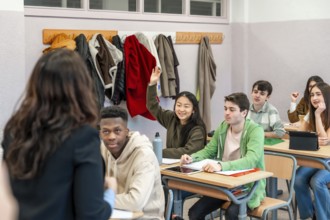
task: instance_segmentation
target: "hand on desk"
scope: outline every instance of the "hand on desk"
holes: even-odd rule
[[[180,162],[181,166],[183,164],[188,164],[193,162],[193,161],[192,157],[186,154],[185,154],[181,156]]]
[[[203,171],[208,172],[214,172],[221,171],[222,169],[221,164],[219,163],[213,162],[209,162],[202,167]],[[193,162],[193,161],[192,157],[186,154],[185,154],[181,156],[180,164],[182,165],[184,164],[188,164]]]
[[[207,164],[203,166],[203,171],[208,172],[217,172],[222,170],[221,164],[217,163],[207,163]]]
[[[329,141],[328,137],[318,137],[318,139],[319,145],[324,146],[328,144],[329,142]]]

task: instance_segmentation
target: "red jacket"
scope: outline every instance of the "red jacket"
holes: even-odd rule
[[[149,83],[152,70],[156,65],[156,61],[154,57],[143,45],[139,43],[135,35],[131,35],[126,38],[124,45],[125,60],[126,82],[126,94],[127,108],[132,118],[133,116],[140,115],[149,119],[154,120],[155,119],[146,108],[146,92],[148,84]]]

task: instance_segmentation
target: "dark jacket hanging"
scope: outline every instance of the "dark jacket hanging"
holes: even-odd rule
[[[162,95],[164,97],[172,97],[176,96],[176,86],[174,68],[174,60],[173,56],[172,51],[167,38],[163,34],[159,34],[161,35],[158,35],[155,41],[155,45],[157,49],[158,54],[162,69],[162,73],[160,79],[161,83]]]
[[[76,44],[76,49],[75,49],[81,56],[86,64],[86,65],[88,69],[94,85],[94,90],[97,101],[99,108],[99,109],[103,108],[104,100],[105,100],[104,93],[104,87],[97,73],[90,53],[89,48],[87,41],[87,40],[84,34],[80,34],[75,38]]]
[[[117,72],[115,82],[114,92],[112,97],[111,100],[115,105],[119,105],[122,100],[126,100],[125,83],[126,85],[125,68],[125,57],[123,45],[119,36],[117,35],[112,38],[112,42],[123,54],[123,60],[117,64]]]
[[[111,83],[109,84],[113,84],[114,80],[115,79],[112,79],[109,73],[109,71],[111,68],[116,66],[116,65],[112,57],[110,52],[107,48],[107,46],[102,35],[100,33],[96,38],[98,41],[100,45],[98,54],[96,55],[96,59],[97,59],[100,66],[101,71],[103,76],[107,80],[104,80]],[[109,87],[111,88],[106,88],[105,93],[106,96],[110,99],[111,99],[113,87]]]
[[[174,60],[174,70],[176,86],[176,94],[180,93],[180,81],[179,77],[178,68],[179,62],[175,51],[174,48],[173,42],[171,36],[167,36],[168,40],[170,47],[171,47]]]

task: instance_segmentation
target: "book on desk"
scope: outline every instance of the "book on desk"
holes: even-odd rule
[[[219,161],[211,159],[205,159],[200,161],[182,165],[183,168],[188,168],[192,170],[198,171],[202,171],[204,166],[209,163],[218,163]],[[261,169],[257,168],[251,168],[253,169],[249,169],[230,171],[221,171],[215,172],[213,173],[229,176],[234,176],[234,177],[248,174],[249,173],[255,172]]]

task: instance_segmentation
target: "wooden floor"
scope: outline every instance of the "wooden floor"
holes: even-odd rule
[[[193,198],[185,201],[184,205],[183,216],[184,219],[186,220],[190,219],[188,217],[188,211],[191,206],[199,199],[197,198]],[[286,183],[281,181],[279,181],[278,184],[278,188],[283,190],[283,195],[279,196],[280,199],[282,197],[285,198],[287,197],[287,190]],[[287,220],[289,219],[288,212],[283,210],[279,210],[277,216],[278,214],[278,220]],[[220,218],[218,217],[214,219],[216,220],[220,220]],[[299,213],[298,215],[298,220],[299,218]],[[269,219],[271,219],[270,217],[269,215]],[[223,219],[224,220],[224,216]]]

